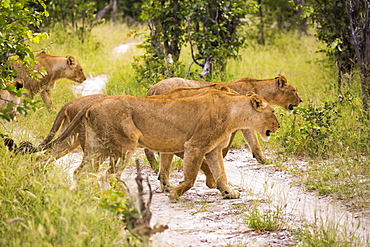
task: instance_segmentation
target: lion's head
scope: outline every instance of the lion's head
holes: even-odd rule
[[[275,111],[274,108],[268,104],[268,102],[258,95],[253,92],[248,92],[247,95],[250,99],[251,104],[254,110],[260,113],[254,117],[258,124],[254,126],[256,131],[260,133],[263,140],[267,141],[272,133],[275,133],[280,127],[279,121],[278,120],[275,114],[274,115]]]
[[[275,79],[277,82],[277,86],[280,93],[277,93],[274,99],[272,100],[275,102],[270,102],[271,104],[275,104],[283,107],[290,112],[302,102],[302,100],[299,96],[295,87],[288,82],[286,77],[282,75],[279,74]]]
[[[66,56],[67,60],[67,68],[65,71],[66,76],[67,78],[76,82],[82,83],[83,82],[86,80],[86,76],[85,75],[82,67],[78,62],[73,56],[68,55]]]

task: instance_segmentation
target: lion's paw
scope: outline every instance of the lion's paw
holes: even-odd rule
[[[241,196],[240,195],[237,191],[231,189],[228,191],[223,191],[222,193],[223,199],[237,199]]]
[[[175,194],[173,190],[170,194],[169,199],[171,203],[176,203],[180,201],[180,197],[176,192]]]
[[[161,192],[169,192],[174,188],[176,187],[171,184],[167,184],[169,185],[161,185]]]
[[[261,156],[253,155],[253,156],[257,161],[258,163],[262,165],[265,164],[270,164],[271,162],[270,160],[263,156]]]
[[[216,183],[213,177],[209,178],[211,177],[206,177],[206,184],[208,188],[212,189],[216,188]]]

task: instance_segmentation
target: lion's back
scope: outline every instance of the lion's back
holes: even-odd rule
[[[149,90],[147,94],[147,96],[156,95],[160,95],[168,92],[173,89],[180,87],[204,87],[212,85],[214,83],[207,82],[190,80],[182,78],[169,78],[164,80],[163,80],[152,86]]]

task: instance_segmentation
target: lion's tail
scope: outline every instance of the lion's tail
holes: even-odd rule
[[[43,150],[39,148],[34,146],[31,142],[25,141],[20,142],[19,146],[15,143],[13,139],[9,138],[4,138],[4,145],[9,149],[7,150],[12,151],[17,154],[21,153],[22,154],[39,152]]]
[[[89,104],[78,112],[78,113],[73,119],[64,131],[54,140],[48,143],[38,146],[44,150],[50,149],[51,148],[58,143],[61,142],[71,135],[71,134],[75,129],[81,122],[82,119],[85,115],[88,110],[94,102],[92,102]]]
[[[56,118],[50,131],[47,137],[41,142],[40,146],[44,146],[52,140],[59,129],[64,121],[65,121],[65,114],[66,108],[70,105],[66,104],[65,104],[58,113]]]
[[[64,120],[65,109],[68,107],[65,104],[60,111],[59,111],[52,127],[48,135],[42,142],[38,147],[34,146],[31,142],[25,141],[20,142],[18,146],[13,139],[9,138],[5,138],[4,141],[4,145],[9,149],[7,150],[12,151],[17,154],[21,153],[22,154],[39,152],[44,150],[44,146],[52,140],[60,127]]]

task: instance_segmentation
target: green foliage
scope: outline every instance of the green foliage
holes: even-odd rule
[[[66,0],[64,1],[48,1],[48,9],[51,15],[45,21],[46,25],[52,27],[55,25],[61,24],[64,29],[64,33],[72,31],[76,36],[80,42],[84,43],[89,37],[93,28],[101,22],[95,21],[96,4],[94,1],[74,0]],[[71,36],[65,36],[64,38],[66,38]]]
[[[15,1],[4,0],[6,1],[1,1],[0,10],[0,44],[1,74],[2,75],[0,79],[2,83],[9,81],[11,76],[15,75],[15,72],[9,69],[10,65],[8,58],[12,56],[17,56],[17,58],[26,63],[33,62],[34,56],[30,46],[26,41],[29,40],[32,42],[38,43],[41,38],[46,38],[47,34],[38,32],[34,30],[41,25],[42,16],[48,16],[48,12],[45,11],[46,6],[42,0],[29,0]],[[37,11],[32,7],[32,3],[42,8],[42,11]]]
[[[295,232],[301,242],[298,246],[303,247],[327,247],[331,246],[340,247],[361,246],[365,246],[364,241],[356,237],[355,235],[343,232],[343,230],[339,225],[335,225],[332,223],[332,219],[326,219],[327,226],[319,226],[314,224],[306,227],[303,231]]]
[[[184,65],[179,62],[181,50],[185,44],[190,46],[193,62],[203,67],[206,63],[211,64],[218,71],[224,72],[227,59],[232,58],[237,58],[239,50],[245,43],[245,33],[243,32],[241,19],[248,13],[254,10],[254,1],[208,1],[151,1],[143,5],[142,19],[147,20],[150,30],[149,35],[145,36],[145,41],[141,47],[145,49],[145,54],[138,57],[134,65],[138,78],[148,86],[164,78],[185,74]]]
[[[41,25],[42,21],[42,17],[47,17],[48,13],[43,0],[25,0],[15,1],[5,0],[0,2],[0,76],[0,89],[5,90],[16,91],[14,86],[5,86],[13,83],[14,78],[16,75],[16,71],[12,69],[10,58],[13,57],[24,64],[25,67],[32,68],[34,60],[34,54],[28,42],[39,43],[41,39],[47,38],[48,34],[38,32],[38,29]],[[35,109],[36,107],[35,101],[25,100],[24,102],[24,106],[18,106],[17,111],[25,115],[28,109]],[[9,121],[14,119],[14,115],[7,109],[0,111],[0,118]],[[16,93],[19,98],[24,91],[25,90],[21,89],[16,92]],[[13,106],[10,102],[8,106]]]
[[[250,16],[250,28],[248,31],[248,37],[257,41],[258,43],[263,45],[272,42],[281,32],[288,31],[294,31],[301,26],[301,32],[305,33],[307,28],[304,21],[300,15],[300,10],[298,10],[296,5],[294,1],[286,0],[257,0],[258,6],[258,10]]]
[[[256,205],[251,209],[250,209],[248,213],[245,214],[243,220],[244,218],[245,223],[251,228],[255,230],[266,231],[277,231],[281,229],[286,223],[284,217],[284,208],[282,207],[277,207],[273,209],[269,209],[263,210],[265,209],[259,209]]]
[[[10,107],[5,109],[0,109],[0,119],[3,120],[8,121],[12,121],[16,119],[16,115],[10,109],[14,107],[15,108],[15,112],[25,116],[29,114],[29,111],[36,111],[40,106],[41,101],[29,99],[30,98],[25,97],[23,100],[22,104],[16,106],[14,102],[8,102],[7,106]],[[21,94],[27,90],[22,89],[16,90],[17,89],[12,90],[9,86],[4,89],[4,90],[13,91],[13,92],[17,92],[18,96],[16,97],[21,97]],[[5,99],[0,99],[0,100],[4,100]]]
[[[149,89],[152,86],[159,81],[172,76],[179,73],[179,69],[183,68],[181,62],[177,61],[170,62],[167,55],[165,53],[157,54],[156,49],[152,46],[151,41],[147,35],[145,39],[138,47],[144,49],[146,51],[143,55],[135,56],[134,62],[132,66],[135,72],[136,79],[145,89]]]
[[[314,0],[305,1],[302,7],[305,11],[305,15],[313,20],[313,23],[316,27],[316,36],[327,46],[320,52],[324,52],[337,62],[338,72],[339,70],[338,77],[340,78],[345,74],[350,74],[354,68],[355,52],[350,40],[349,29],[349,22],[346,7],[347,1],[342,0],[340,1],[325,1],[325,2]]]
[[[325,101],[318,105],[310,101],[303,106],[295,108],[293,112],[293,117],[288,125],[290,127],[284,129],[276,135],[277,140],[285,147],[284,152],[306,155],[312,158],[327,157],[333,154],[337,150],[342,148],[341,145],[347,145],[350,143],[344,143],[345,138],[348,133],[347,130],[347,124],[344,123],[347,117],[346,115],[349,109],[358,108],[359,101],[354,99],[352,95],[348,92],[345,94],[339,96],[337,101]],[[359,114],[358,120],[364,123],[365,119],[361,119]],[[338,124],[343,123],[342,128],[338,128]],[[360,135],[358,140],[363,140]],[[365,141],[367,146],[369,141]],[[366,145],[363,150],[367,150]]]
[[[124,222],[125,222],[125,228],[131,232],[132,234],[126,238],[126,243],[127,241],[128,246],[137,246],[141,241],[140,236],[136,234],[135,229],[136,225],[134,224],[136,220],[142,218],[140,213],[135,207],[134,202],[126,193],[112,190],[109,190],[104,192],[103,196],[100,199],[99,207],[103,209],[108,210],[116,214],[116,216]]]
[[[196,60],[201,59],[212,58],[212,62],[224,72],[224,65],[228,58],[238,58],[239,49],[245,45],[246,35],[242,28],[242,23],[241,19],[245,17],[246,14],[255,11],[255,5],[254,1],[196,1],[194,2],[190,2],[185,6],[187,15],[188,16],[187,21],[188,28],[187,32],[190,45],[194,47],[197,51],[194,55]]]
[[[88,186],[79,186],[77,190],[70,191],[70,181],[62,168],[43,162],[39,162],[30,156],[16,156],[10,157],[10,153],[0,148],[0,154],[2,158],[2,163],[0,173],[0,225],[0,246],[111,246],[123,241],[125,237],[120,234],[120,230],[123,226],[117,217],[106,210],[102,210],[97,206],[99,200],[96,196],[96,188],[87,181],[81,181],[81,185],[88,182]]]

